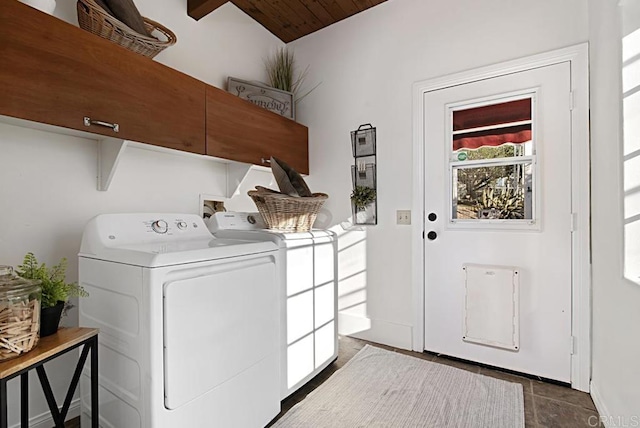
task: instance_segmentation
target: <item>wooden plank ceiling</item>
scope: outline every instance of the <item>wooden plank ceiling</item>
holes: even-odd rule
[[[387,0],[232,0],[230,1],[258,22],[284,42],[287,43],[314,32],[379,4]],[[227,0],[188,0],[188,15],[197,20],[202,18],[227,2]]]

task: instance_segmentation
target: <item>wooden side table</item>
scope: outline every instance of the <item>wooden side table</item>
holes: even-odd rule
[[[21,428],[27,428],[29,423],[28,398],[28,377],[29,371],[35,368],[55,424],[56,428],[64,428],[64,423],[84,365],[86,361],[89,351],[91,351],[91,424],[92,428],[98,428],[98,329],[78,327],[74,328],[60,328],[56,334],[42,338],[33,350],[17,358],[0,363],[0,428],[8,428],[7,389],[7,382],[20,375],[21,381]],[[81,346],[83,346],[71,383],[67,392],[62,410],[59,410],[49,383],[43,364]]]

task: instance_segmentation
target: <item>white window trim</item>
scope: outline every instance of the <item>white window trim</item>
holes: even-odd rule
[[[499,129],[513,127],[523,125],[531,124],[534,122],[531,120],[525,120],[523,121],[511,122],[474,128],[470,128],[456,131],[452,131],[452,135],[458,135],[462,134],[482,131],[489,130]]]

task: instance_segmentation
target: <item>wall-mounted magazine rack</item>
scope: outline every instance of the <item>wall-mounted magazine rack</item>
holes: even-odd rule
[[[354,164],[351,168],[353,188],[354,190],[351,201],[354,224],[369,225],[373,225],[377,224],[377,182],[376,171],[377,167],[376,146],[376,128],[369,124],[365,124],[360,126],[357,130],[351,132],[351,139]],[[364,195],[374,196],[371,201],[367,199],[365,204],[355,203],[353,195],[359,196]],[[356,201],[363,201],[356,197]]]

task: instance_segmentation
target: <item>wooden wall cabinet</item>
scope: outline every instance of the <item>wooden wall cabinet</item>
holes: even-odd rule
[[[111,137],[121,141],[129,140],[251,164],[269,166],[267,160],[272,156],[280,158],[302,173],[308,174],[308,130],[305,126],[254,105],[235,96],[119,46],[14,0],[0,0],[0,115]],[[105,162],[108,175],[99,186],[102,191],[107,188],[118,158],[125,145],[115,143],[106,152],[112,153]],[[104,124],[92,123],[87,127],[85,117]],[[118,133],[112,127],[107,124],[118,124]]]
[[[208,85],[206,89],[206,153],[209,155],[258,165],[269,166],[267,160],[272,156],[282,159],[299,172],[303,174],[309,174],[308,149],[308,128],[289,119],[269,111],[215,87]]]
[[[131,140],[201,154],[205,154],[205,83],[125,49],[56,18],[47,15],[17,1],[0,1],[0,59],[0,114],[12,117],[89,132],[125,140]],[[95,125],[85,126],[84,117],[94,120],[119,124],[119,133],[106,126]]]

